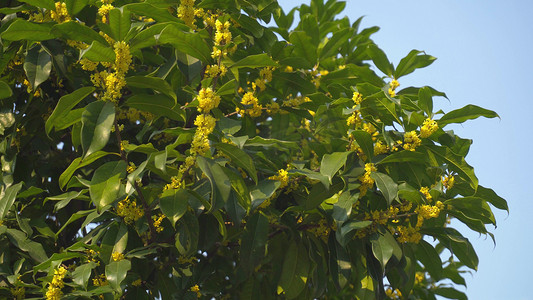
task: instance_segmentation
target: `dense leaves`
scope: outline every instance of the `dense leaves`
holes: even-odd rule
[[[506,201],[490,189],[480,185],[473,168],[465,159],[472,141],[459,137],[445,126],[481,117],[496,118],[497,113],[471,104],[448,112],[433,112],[433,99],[447,96],[431,87],[401,87],[401,78],[436,61],[434,57],[416,49],[396,63],[370,38],[379,28],[359,29],[361,19],[338,18],[346,3],[337,0],[316,0],[285,13],[275,0],[227,1],[197,0],[64,0],[11,0],[0,3],[0,183],[0,298],[140,299],[435,299],[436,295],[452,299],[467,299],[454,285],[465,285],[463,273],[477,268],[478,258],[469,240],[449,225],[453,218],[475,231],[493,237],[486,225],[497,225],[492,209],[509,210]]]

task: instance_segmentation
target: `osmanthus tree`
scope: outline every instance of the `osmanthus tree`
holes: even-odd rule
[[[487,234],[486,224],[496,224],[491,208],[507,210],[507,202],[490,189],[479,185],[472,167],[464,160],[472,141],[458,136],[445,126],[481,117],[497,117],[497,113],[472,105],[445,113],[433,110],[433,99],[447,96],[429,86],[399,88],[402,77],[431,64],[436,58],[414,49],[395,66],[370,38],[379,28],[359,29],[360,22],[338,17],[345,2],[316,0],[285,13],[275,0],[63,0],[4,0],[0,6],[0,94],[1,176],[0,211],[0,298],[99,299],[275,299],[434,299],[438,295],[453,299],[467,299],[454,285],[465,285],[463,273],[478,266],[478,258],[470,242],[448,222],[456,218],[478,233]],[[294,14],[299,13],[299,23],[294,25]]]

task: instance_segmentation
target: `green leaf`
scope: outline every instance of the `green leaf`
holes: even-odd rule
[[[477,197],[465,197],[459,198],[450,199],[443,202],[447,205],[452,205],[453,208],[461,212],[468,217],[480,220],[486,223],[491,223],[494,225],[496,225],[495,217],[490,207],[484,199]]]
[[[96,268],[96,263],[94,262],[90,262],[79,266],[72,272],[71,277],[74,283],[86,289],[88,281],[91,275],[92,269]]]
[[[34,6],[38,8],[45,8],[49,10],[55,10],[54,0],[22,0],[19,2],[23,2]]]
[[[387,156],[377,163],[378,164],[398,163],[409,162],[423,164],[426,158],[424,154],[419,152],[404,150],[400,150],[402,151],[395,152]]]
[[[108,44],[104,37],[99,34],[94,30],[80,23],[76,22],[65,22],[60,24],[54,25],[51,30],[51,33],[58,37],[77,41],[81,41],[89,45],[90,45],[95,41],[102,45],[106,45]]]
[[[293,299],[300,295],[306,286],[310,268],[309,256],[304,245],[296,242],[292,242],[287,250],[282,269],[281,276],[278,283],[278,294],[284,293],[286,299]]]
[[[344,236],[354,230],[359,230],[367,227],[371,225],[372,223],[373,222],[368,220],[366,221],[351,221],[344,223],[340,230],[342,235]]]
[[[131,268],[131,261],[123,259],[125,260],[114,261],[105,266],[105,274],[109,283],[113,289],[117,291],[121,291],[120,285],[126,277],[127,273]]]
[[[294,45],[293,55],[304,58],[306,62],[305,66],[301,66],[309,69],[313,67],[317,62],[317,52],[316,48],[312,43],[312,39],[306,32],[302,31],[292,31],[289,36],[290,43]]]
[[[395,238],[387,231],[382,232],[376,232],[370,237],[370,241],[372,246],[372,251],[375,257],[380,263],[383,270],[393,255],[399,260],[401,258],[402,252]]]
[[[108,162],[102,165],[95,171],[90,183],[91,184],[89,188],[90,195],[93,202],[99,211],[106,206],[114,202],[118,196],[121,182],[121,179],[124,178],[126,171],[126,163],[122,160],[114,161]]]
[[[298,73],[290,73],[282,72],[273,74],[274,81],[275,79],[287,86],[288,89],[296,92],[300,92],[303,95],[311,94],[316,92],[316,86],[309,80],[303,77]]]
[[[310,210],[314,209],[319,205],[326,200],[330,198],[336,193],[343,189],[345,184],[343,180],[339,177],[335,177],[329,189],[322,184],[318,184],[318,183],[313,186],[309,192],[308,198],[304,202],[303,206],[305,210]]]
[[[433,63],[436,59],[434,56],[426,55],[423,51],[415,50],[411,50],[406,57],[402,58],[395,71],[394,75],[396,79],[408,74],[412,73],[415,69],[419,68],[423,68]]]
[[[469,104],[459,109],[451,111],[452,112],[447,113],[440,118],[437,122],[440,128],[441,128],[448,124],[453,123],[462,123],[468,120],[475,119],[482,116],[487,118],[491,118],[500,117],[497,113],[491,110],[485,109],[478,106]]]
[[[89,0],[65,0],[67,7],[67,9],[70,15],[75,15],[83,9],[89,2]]]
[[[374,179],[377,187],[382,193],[387,202],[388,205],[391,205],[392,201],[397,197],[398,191],[398,186],[396,182],[392,178],[385,174],[380,172],[371,172],[370,176]]]
[[[370,161],[372,160],[374,154],[374,150],[373,143],[371,135],[367,132],[362,130],[356,130],[351,132],[351,134],[355,139],[357,143],[362,149],[363,151]]]
[[[48,136],[53,127],[57,126],[77,104],[94,91],[95,87],[83,87],[67,95],[61,97],[58,102],[53,112],[46,121],[45,126],[45,131]]]
[[[345,165],[348,155],[351,154],[351,151],[347,151],[345,152],[336,152],[329,154],[323,155],[321,162],[320,173],[328,178],[331,184],[333,176],[339,171],[339,169]]]
[[[95,209],[91,209],[91,210],[78,211],[71,215],[69,219],[63,225],[55,234],[55,239],[57,240],[58,237],[63,230],[70,224],[75,221],[79,219],[87,216],[95,211]],[[72,192],[70,193],[74,193],[76,192]]]
[[[179,225],[176,227],[177,232],[175,236],[175,246],[181,255],[189,256],[190,255],[195,254],[198,246],[199,234],[199,227],[198,218],[194,215],[190,213],[186,213],[179,221]]]
[[[0,134],[3,135],[5,131],[5,129],[9,128],[14,125],[15,121],[15,116],[10,108],[6,108],[1,110],[0,111]]]
[[[288,149],[298,149],[298,147],[297,143],[290,141],[284,141],[276,139],[266,139],[262,137],[258,136],[256,136],[246,141],[245,146],[252,146],[273,147],[281,150]]]
[[[131,25],[130,16],[130,12],[126,9],[120,8],[116,8],[109,11],[109,26],[111,30],[113,38],[118,41],[124,41],[125,38],[130,29]]]
[[[18,41],[22,40],[35,41],[42,41],[52,39],[55,37],[50,33],[53,23],[34,23],[21,19],[16,19],[5,31],[0,34],[1,38],[5,40]]]
[[[328,189],[329,189],[330,185],[329,177],[326,176],[318,172],[312,171],[308,169],[304,168],[302,169],[292,169],[288,171],[289,174],[302,175],[308,177],[309,179],[318,180]]]
[[[416,248],[416,258],[423,264],[425,268],[434,279],[438,280],[442,279],[442,271],[443,271],[441,258],[438,253],[432,245],[422,239],[418,244]]]
[[[86,166],[99,159],[100,158],[110,154],[119,155],[116,153],[101,151],[97,151],[92,153],[83,159],[81,157],[74,159],[67,169],[59,176],[59,185],[62,190],[73,175],[75,171],[82,167]]]
[[[272,59],[267,53],[261,53],[263,54],[250,55],[234,63],[229,67],[232,68],[241,68],[245,67],[252,68],[256,68],[272,66],[277,66],[277,63],[274,61]]]
[[[238,120],[231,119],[226,117],[222,117],[217,123],[217,125],[222,133],[230,135],[232,135],[238,132],[242,127],[242,122]]]
[[[115,53],[113,49],[107,44],[102,44],[95,40],[91,44],[88,48],[80,51],[80,55],[79,59],[84,58],[88,59],[94,62],[115,62]]]
[[[168,189],[163,192],[160,197],[159,202],[160,208],[163,213],[171,222],[175,227],[175,223],[184,215],[187,210],[188,204],[188,198],[189,196],[187,190],[183,189]]]
[[[125,103],[125,105],[139,110],[149,112],[153,114],[157,117],[165,117],[169,118],[173,120],[181,121],[185,121],[184,117],[184,113],[180,108],[175,107],[176,103],[173,99],[167,96],[160,94],[153,95],[143,94],[136,94],[129,98]]]
[[[465,300],[469,299],[468,298],[465,293],[462,292],[450,287],[439,287],[434,290],[434,293],[441,296],[450,299]]]
[[[174,16],[166,9],[162,8],[158,8],[148,3],[132,3],[124,6],[127,10],[141,16],[145,16],[153,19],[158,22],[174,22],[179,19]]]
[[[478,184],[478,180],[475,175],[474,170],[471,166],[466,163],[464,157],[458,155],[452,152],[449,148],[445,147],[433,146],[422,146],[427,150],[428,154],[433,154],[442,162],[448,164],[449,168],[454,171],[458,173],[463,179],[468,180],[468,182],[475,192],[477,189]]]
[[[84,153],[83,157],[87,157],[92,153],[102,149],[107,143],[109,139],[115,116],[115,108],[113,102],[95,101],[86,106],[85,110],[82,115],[81,141],[82,147]]]
[[[265,247],[268,240],[269,223],[267,217],[261,213],[255,213],[248,221],[241,240],[240,255],[240,266],[250,274],[265,255]]]
[[[506,200],[497,195],[492,189],[483,187],[483,186],[478,185],[478,188],[474,196],[477,197],[481,198],[486,201],[493,205],[495,207],[499,209],[509,211],[508,205]]]
[[[5,82],[0,80],[0,99],[3,99],[11,97],[13,93],[9,85]]]
[[[392,64],[389,61],[385,53],[378,46],[374,44],[370,44],[367,48],[367,52],[378,69],[388,76],[392,77],[394,73],[394,69]]]
[[[231,183],[229,179],[223,170],[221,166],[214,161],[210,159],[201,156],[197,156],[197,164],[208,179],[211,185],[211,194],[210,198],[211,206],[209,212],[213,211],[223,206],[227,201],[230,195],[231,189]]]
[[[432,116],[433,114],[433,102],[432,97],[433,95],[431,89],[428,87],[421,87],[418,93],[418,104],[424,111],[428,116]]]
[[[335,32],[320,51],[320,58],[321,60],[337,54],[340,48],[344,46],[353,33],[353,29],[349,28],[345,28],[341,30],[336,32]]]
[[[52,59],[49,53],[44,50],[41,46],[37,46],[30,49],[26,54],[25,60],[23,66],[28,80],[33,90],[36,90],[38,86],[49,78],[52,67]]]
[[[252,202],[252,209],[254,209],[264,202],[266,200],[271,197],[280,185],[279,181],[270,180],[266,179],[261,181],[255,186],[250,189],[250,195]]]
[[[87,192],[88,192],[88,189],[83,189],[79,191],[72,191],[55,196],[50,196],[45,198],[44,202],[51,201],[59,201],[55,204],[54,209],[54,211],[57,211],[69,204],[71,200],[76,199],[84,199],[89,197],[83,195]]]
[[[133,87],[153,89],[154,90],[164,94],[170,97],[176,101],[177,97],[173,89],[168,82],[163,79],[158,77],[144,76],[134,76],[126,78],[127,85]]]
[[[8,228],[5,233],[9,238],[14,246],[25,252],[27,252],[33,260],[34,259],[38,264],[44,262],[48,257],[44,249],[42,244],[33,241],[27,238],[26,234],[24,232],[14,229]]]
[[[22,187],[23,182],[19,182],[19,183],[10,186],[2,190],[0,194],[0,221],[4,220],[3,219],[7,214],[14,202],[18,193]]]
[[[352,265],[350,261],[350,257],[343,247],[336,241],[335,235],[330,234],[328,239],[329,257],[329,270],[334,284],[338,291],[344,287],[350,278],[351,274]]]
[[[183,53],[188,54],[193,57],[200,59],[203,63],[209,63],[211,60],[211,49],[198,33],[190,33],[182,31],[181,29],[174,25],[168,25],[161,33],[158,41],[162,44],[170,44],[174,46],[179,51]]]
[[[223,143],[215,144],[215,147],[229,157],[234,164],[240,167],[245,170],[248,174],[254,181],[257,185],[258,178],[257,177],[257,173],[254,162],[250,156],[244,151],[230,144]]]

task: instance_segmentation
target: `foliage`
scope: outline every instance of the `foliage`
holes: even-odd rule
[[[479,233],[490,235],[485,226],[496,223],[491,207],[507,210],[506,201],[479,184],[473,169],[465,160],[471,141],[457,136],[445,126],[481,117],[498,117],[494,112],[471,105],[447,113],[433,111],[433,99],[447,96],[431,87],[398,88],[402,77],[436,60],[422,51],[413,50],[395,66],[370,38],[379,28],[358,29],[361,19],[351,23],[347,17],[337,18],[345,2],[316,0],[285,13],[274,0],[231,1],[113,0],[8,0],[1,3],[0,100],[1,165],[0,228],[0,297],[28,298],[177,299],[277,298],[380,299],[435,299],[436,295],[452,299],[467,299],[449,283],[464,285],[463,273],[478,266],[478,259],[469,240],[447,224],[453,217]],[[294,25],[295,13],[299,11],[299,23]]]

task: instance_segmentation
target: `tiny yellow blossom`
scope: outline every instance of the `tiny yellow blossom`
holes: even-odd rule
[[[124,255],[122,253],[118,252],[114,252],[113,251],[112,256],[113,261],[120,261],[124,259]]]
[[[262,106],[258,103],[258,99],[256,98],[252,92],[248,92],[243,95],[241,102],[244,106],[245,104],[245,109],[236,108],[238,109],[236,109],[238,113],[242,115],[247,114],[251,117],[257,117],[261,115],[262,110]]]
[[[416,132],[417,131],[409,131],[411,132],[406,132],[404,136],[404,141],[403,148],[406,150],[411,151],[415,151],[416,148],[421,145],[421,141]]]
[[[352,100],[354,101],[355,105],[358,105],[363,101],[362,94],[361,94],[358,92],[354,92],[353,95]]]
[[[389,150],[388,146],[381,141],[378,141],[374,146],[374,155],[376,156],[382,154],[387,153]]]
[[[134,201],[129,201],[127,196],[125,199],[118,202],[117,206],[116,211],[119,216],[124,218],[124,220],[127,224],[131,224],[139,219],[143,216],[144,216],[144,212],[141,207],[137,207],[136,202]]]
[[[422,138],[426,138],[430,136],[436,131],[439,129],[437,122],[429,118],[428,118],[425,120],[424,121],[420,131],[420,137]]]
[[[374,180],[371,176],[371,172],[376,172],[377,170],[373,163],[366,163],[365,166],[365,173],[361,176],[359,178],[360,182],[361,180],[361,185],[359,189],[360,191],[360,196],[365,196],[368,189],[373,187],[375,181]]]
[[[96,275],[92,280],[94,286],[105,286],[109,284],[105,275],[103,274],[99,274],[101,275]]]
[[[288,173],[287,170],[283,169],[279,169],[277,175],[275,175],[268,178],[272,180],[277,180],[281,182],[280,186],[279,188],[281,189],[287,186],[289,181]]]
[[[46,294],[46,299],[49,300],[58,300],[61,298],[62,294],[61,288],[62,289],[64,285],[64,284],[63,280],[67,272],[67,271],[64,267],[60,266],[59,268],[54,270],[54,274],[52,280],[49,284]]]
[[[429,188],[427,187],[421,187],[420,190],[421,193],[425,196],[428,201],[431,201],[432,199],[432,197],[429,191]]]
[[[208,113],[214,108],[218,107],[219,104],[221,99],[220,96],[216,95],[214,91],[210,88],[202,88],[199,92],[197,99],[199,103],[198,106],[198,110],[199,112]]]
[[[165,216],[164,214],[160,214],[157,216],[152,216],[153,222],[153,224],[157,232],[160,232],[164,230],[164,229],[161,225],[162,221],[164,220]]]
[[[71,18],[68,12],[67,7],[65,2],[55,2],[55,10],[51,10],[51,18],[58,23],[63,23],[71,20]]]
[[[101,21],[104,23],[107,23],[108,19],[109,11],[111,11],[114,7],[113,5],[109,4],[104,4],[98,9],[98,13],[101,17]]]
[[[449,190],[453,187],[455,179],[453,175],[445,175],[442,179],[442,183],[446,190]]]

